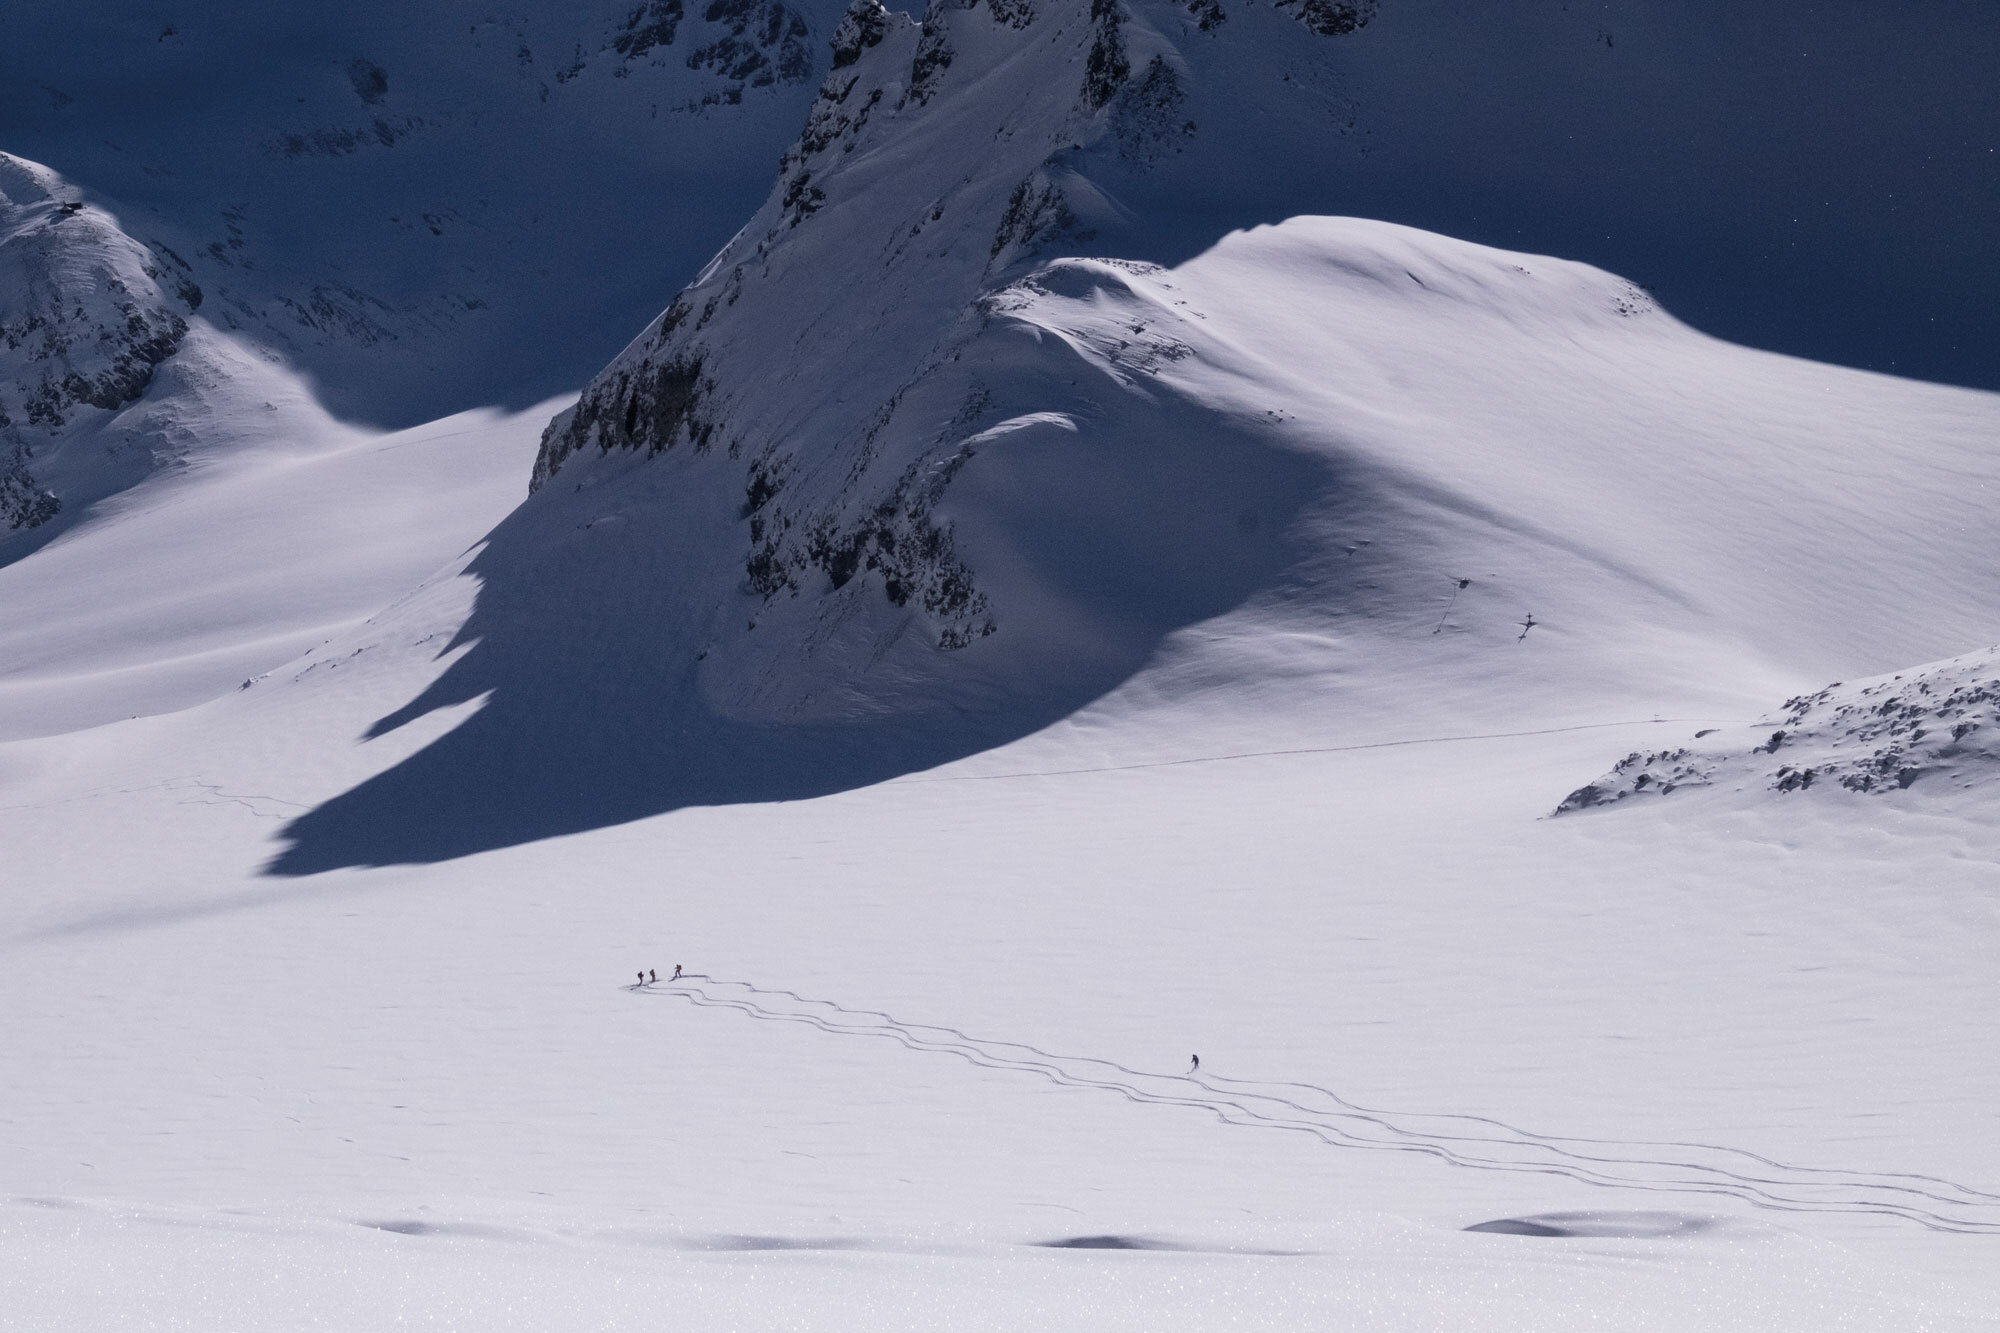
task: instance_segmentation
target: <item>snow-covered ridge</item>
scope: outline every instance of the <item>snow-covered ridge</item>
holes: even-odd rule
[[[163,247],[147,247],[121,230],[116,220],[45,166],[0,152],[0,532],[40,525],[61,509],[61,497],[37,479],[37,458],[50,453],[62,439],[138,400],[153,380],[155,368],[179,351],[203,295],[181,259]]]
[[[1991,649],[1868,681],[1832,684],[1814,693],[1788,699],[1779,712],[1748,726],[1702,731],[1688,747],[1628,755],[1607,774],[1567,796],[1555,813],[1561,814],[1610,805],[1634,796],[1665,796],[1682,789],[1726,785],[1785,793],[1835,786],[1854,793],[1879,795],[1916,787],[1922,794],[1983,788],[2000,780],[2000,649]]]
[[[833,37],[832,69],[764,207],[738,237],[547,433],[531,484],[542,489],[580,452],[721,452],[740,481],[723,484],[749,524],[743,577],[766,602],[823,578],[835,592],[866,570],[892,606],[919,606],[933,619],[935,644],[955,648],[993,631],[987,600],[933,512],[990,417],[990,388],[963,383],[942,418],[913,420],[905,399],[938,394],[967,347],[1001,311],[984,299],[1041,256],[1085,245],[1118,220],[1119,205],[1089,173],[1089,151],[1128,169],[1148,169],[1197,128],[1184,114],[1188,61],[1177,46],[1214,27],[1226,10],[1192,13],[1176,5],[936,3],[919,25],[871,0],[855,0]],[[1316,31],[1348,33],[1366,21],[1366,10],[1347,6],[1348,22],[1315,23],[1319,9],[1298,15]],[[784,356],[786,392],[772,392],[771,356]]]

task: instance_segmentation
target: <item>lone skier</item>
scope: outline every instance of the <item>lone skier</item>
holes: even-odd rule
[[[1191,1055],[1191,1067],[1186,1076],[1192,1076],[1198,1072],[1200,1064],[1198,1054]]]
[[[681,978],[682,972],[682,966],[677,964],[669,981],[677,981]]]

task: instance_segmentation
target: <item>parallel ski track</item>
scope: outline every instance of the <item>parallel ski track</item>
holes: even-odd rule
[[[1226,1124],[1304,1133],[1336,1146],[1422,1153],[1459,1167],[1558,1175],[1592,1185],[1659,1192],[1725,1195],[1767,1210],[1871,1214],[1900,1218],[1940,1232],[2000,1235],[2000,1195],[1929,1175],[1793,1166],[1746,1150],[1697,1142],[1596,1139],[1538,1134],[1486,1116],[1446,1112],[1399,1112],[1361,1106],[1322,1086],[1305,1082],[1244,1080],[1220,1076],[1148,1073],[1097,1057],[1058,1055],[1024,1043],[977,1038],[944,1025],[906,1022],[882,1011],[854,1009],[789,991],[703,976],[627,989],[637,993],[682,998],[699,1007],[732,1009],[757,1020],[799,1023],[833,1035],[884,1038],[916,1051],[951,1054],[977,1066],[1034,1074],[1062,1086],[1114,1092],[1135,1103],[1184,1107],[1207,1112]]]

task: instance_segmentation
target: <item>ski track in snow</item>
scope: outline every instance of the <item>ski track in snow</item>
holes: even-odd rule
[[[1719,721],[1713,718],[1651,718],[1633,721],[1581,724],[1536,730],[1409,738],[1334,746],[1295,748],[1188,757],[1123,764],[989,774],[971,774],[893,779],[882,785],[916,785],[930,783],[990,781],[1117,772],[1237,761],[1261,758],[1303,756],[1485,740],[1522,738],[1630,726],[1672,724],[1701,724]]]
[[[977,1038],[943,1025],[904,1022],[883,1011],[852,1009],[792,992],[710,977],[684,978],[708,984],[625,986],[636,993],[680,997],[699,1007],[732,1009],[758,1020],[800,1023],[834,1035],[881,1037],[913,1050],[955,1055],[979,1067],[1035,1074],[1059,1085],[1116,1092],[1134,1103],[1185,1107],[1209,1112],[1226,1124],[1308,1133],[1333,1146],[1420,1152],[1459,1167],[1558,1175],[1591,1185],[1658,1192],[1726,1195],[1765,1209],[1796,1212],[1873,1214],[1900,1218],[1939,1232],[2000,1235],[2000,1194],[1921,1174],[1794,1166],[1742,1149],[1697,1142],[1598,1139],[1538,1134],[1486,1116],[1447,1112],[1400,1112],[1360,1106],[1330,1089],[1310,1083],[1148,1073],[1097,1057],[1057,1055],[1023,1043]],[[1668,1151],[1672,1156],[1643,1156],[1647,1149]]]

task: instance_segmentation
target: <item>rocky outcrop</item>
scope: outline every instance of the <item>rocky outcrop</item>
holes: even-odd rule
[[[2000,781],[2000,648],[1853,685],[1836,684],[1786,701],[1779,712],[1748,727],[1701,732],[1689,746],[1626,756],[1606,775],[1570,794],[1557,809],[1557,815],[1606,806],[1638,796],[1664,796],[1683,789],[1725,785],[1787,794],[1821,788],[1874,796],[1916,787],[1926,791],[1972,788]]]

